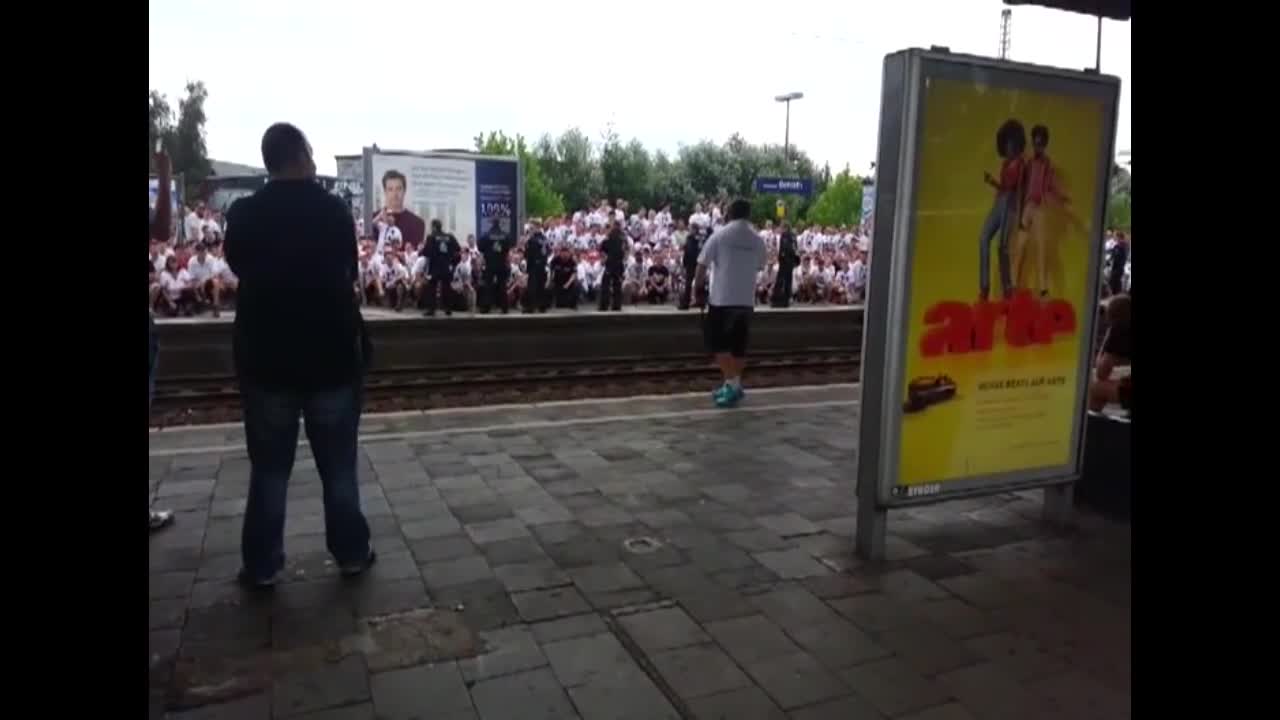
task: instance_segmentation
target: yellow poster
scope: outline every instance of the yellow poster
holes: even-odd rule
[[[974,477],[1070,464],[1075,415],[1081,396],[1079,365],[1088,325],[1089,246],[1096,236],[1098,161],[1109,145],[1105,103],[1102,99],[1040,93],[932,78],[925,81],[921,107],[923,131],[918,149],[920,165],[915,188],[915,242],[909,277],[908,322],[898,486],[921,486]]]

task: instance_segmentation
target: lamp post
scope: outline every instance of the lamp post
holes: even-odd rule
[[[803,98],[803,92],[792,92],[781,95],[775,97],[775,101],[785,103],[786,107],[786,125],[784,137],[784,162],[789,163],[789,114],[791,101]]]

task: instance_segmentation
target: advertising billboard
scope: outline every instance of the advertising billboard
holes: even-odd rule
[[[1077,478],[1080,468],[1085,395],[1089,369],[1106,192],[1111,163],[1119,83],[1117,78],[930,51],[909,50],[886,57],[867,329],[864,335],[864,388],[859,467],[860,498],[882,507],[1069,482]]]
[[[495,219],[508,228],[519,228],[523,214],[523,189],[518,159],[457,153],[422,153],[374,150],[366,148],[364,152],[364,176],[365,206],[369,227],[380,211],[409,212],[411,225],[416,227],[418,219],[429,230],[431,220],[440,220],[444,230],[465,243],[467,236],[476,236],[489,227]]]

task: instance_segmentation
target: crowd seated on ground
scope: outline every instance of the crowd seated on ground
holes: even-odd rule
[[[545,305],[571,309],[597,300],[604,273],[604,260],[600,247],[610,223],[619,223],[630,240],[621,288],[626,305],[677,305],[687,281],[682,263],[683,247],[692,231],[707,236],[724,225],[724,213],[720,203],[698,203],[687,218],[674,218],[669,207],[631,210],[624,200],[537,222],[550,245]],[[160,317],[188,316],[208,312],[216,316],[233,306],[237,281],[224,259],[222,241],[226,226],[220,214],[200,204],[187,210],[171,243],[152,242],[149,261],[151,307]],[[802,226],[792,229],[800,259],[792,271],[792,303],[808,305],[841,305],[862,303],[868,278],[867,239],[860,228]],[[360,278],[359,298],[365,306],[399,310],[426,306],[427,262],[417,246],[392,233],[379,238],[357,237]],[[462,255],[453,272],[453,311],[466,312],[494,303],[482,293],[483,258],[472,235],[462,243]],[[785,225],[768,221],[757,226],[769,249],[769,265],[759,274],[757,300],[768,304],[779,270],[779,246]],[[509,255],[510,273],[505,290],[510,308],[522,306],[530,273],[522,249],[533,228],[530,222]],[[355,222],[358,237],[365,223]]]

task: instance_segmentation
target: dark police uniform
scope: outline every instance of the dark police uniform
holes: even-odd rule
[[[547,280],[548,242],[544,234],[539,230],[533,233],[527,240],[525,250],[526,266],[528,275],[524,301],[524,312],[545,312],[547,304],[545,297]]]
[[[574,286],[565,289],[564,285],[577,276],[577,263],[570,257],[563,257],[558,255],[550,261],[550,267],[553,286],[553,297],[557,307],[567,307],[576,309],[578,300],[579,288]]]
[[[621,288],[626,248],[625,236],[616,225],[601,244],[601,250],[605,253],[604,272],[601,282],[598,309],[602,311],[608,310],[621,311],[622,297]]]
[[[478,247],[484,258],[484,269],[480,283],[489,297],[481,312],[487,313],[490,306],[496,305],[504,315],[508,312],[507,286],[510,276],[510,270],[508,253],[511,248],[510,240],[495,222],[488,231],[479,240]]]
[[[800,259],[797,249],[797,244],[795,236],[790,230],[785,230],[780,237],[778,261],[778,270],[773,289],[771,303],[773,307],[785,308],[789,306],[793,293],[793,271],[799,264]]]
[[[461,246],[452,234],[434,230],[426,239],[424,251],[427,257],[427,316],[434,316],[438,302],[442,304],[446,315],[451,315],[454,302],[452,283],[454,271],[461,258]]]
[[[678,307],[684,311],[690,308],[698,258],[706,239],[705,231],[700,227],[695,226],[687,235],[683,252],[682,262],[684,273],[684,283]],[[701,293],[697,300],[697,304],[700,308],[704,303]]]

